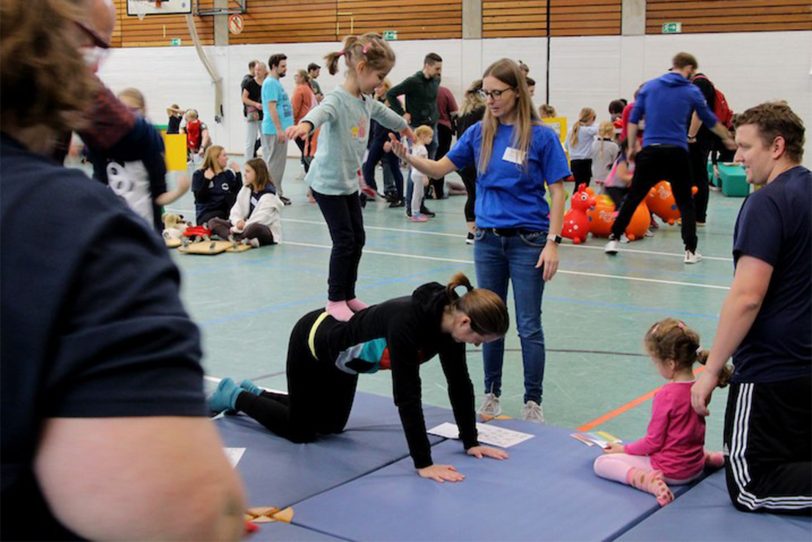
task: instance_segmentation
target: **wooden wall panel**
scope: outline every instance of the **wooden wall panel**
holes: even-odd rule
[[[229,34],[229,44],[281,43],[335,41],[336,37],[336,0],[314,0],[310,2],[303,2],[299,0],[249,0],[247,13],[243,14],[244,28],[240,35]]]
[[[183,47],[193,45],[186,23],[185,15],[147,16],[142,20],[135,16],[128,16],[126,0],[114,0],[116,5],[117,23],[114,33],[114,42],[116,46],[125,47],[145,47],[170,46],[170,41],[174,38],[181,38]],[[203,45],[212,45],[214,41],[214,17],[195,17],[197,32]],[[199,5],[201,9],[211,9],[214,5],[214,0],[196,0],[195,5]],[[119,35],[116,43],[116,31]]]
[[[619,35],[621,30],[621,0],[551,0],[551,36]],[[520,2],[505,0],[483,0],[483,38],[518,37],[546,37],[546,0],[532,0]]]
[[[683,33],[707,33],[812,30],[812,2],[807,0],[647,0],[646,29],[647,34],[661,34],[663,22],[681,22]]]
[[[462,0],[337,0],[337,10],[338,20],[337,37],[341,39],[349,33],[380,32],[388,30],[396,30],[398,39],[418,40],[423,39],[460,39],[462,35]]]

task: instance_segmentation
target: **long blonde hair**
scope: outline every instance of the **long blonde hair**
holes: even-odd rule
[[[590,124],[594,121],[596,114],[592,108],[582,108],[579,114],[579,119],[574,125],[570,137],[570,142],[571,146],[577,146],[579,141],[578,135],[580,127]]]
[[[511,146],[520,151],[523,158],[523,165],[526,166],[528,152],[532,138],[532,126],[541,124],[535,111],[532,103],[527,85],[526,78],[515,61],[504,58],[490,65],[483,74],[483,79],[488,76],[493,77],[509,86],[517,92],[516,115],[516,121],[513,127]],[[478,170],[481,174],[485,172],[490,161],[493,149],[493,141],[499,125],[498,119],[487,108],[482,123],[482,140]]]
[[[469,87],[465,92],[462,106],[460,110],[460,117],[468,114],[475,110],[485,106],[485,102],[480,93],[482,86],[482,79],[477,79],[471,83]]]
[[[204,171],[210,168],[216,175],[223,171],[223,169],[219,164],[217,160],[220,154],[224,149],[222,146],[216,145],[211,145],[206,151],[205,158],[200,169]]]

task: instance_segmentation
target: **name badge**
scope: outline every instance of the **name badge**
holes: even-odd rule
[[[520,165],[524,163],[524,160],[526,153],[517,149],[508,147],[506,148],[502,158],[503,160]]]

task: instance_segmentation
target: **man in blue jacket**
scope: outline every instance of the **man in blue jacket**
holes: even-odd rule
[[[635,161],[635,169],[629,193],[620,210],[605,250],[606,254],[617,254],[620,238],[630,221],[637,207],[654,185],[664,179],[670,182],[674,196],[682,217],[682,236],[685,247],[684,263],[693,264],[701,260],[701,256],[697,251],[697,244],[695,212],[691,196],[691,173],[687,133],[688,123],[691,113],[695,111],[704,124],[721,138],[726,147],[732,150],[737,148],[728,131],[709,108],[701,92],[691,82],[691,78],[698,68],[698,63],[693,55],[682,52],[673,57],[672,69],[661,77],[648,81],[641,89],[630,117],[627,140],[631,142],[628,153],[628,161]],[[638,124],[645,116],[645,127],[642,150],[638,153],[636,147]]]

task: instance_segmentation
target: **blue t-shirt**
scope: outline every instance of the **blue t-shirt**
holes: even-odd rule
[[[276,135],[276,127],[273,122],[269,112],[269,102],[276,102],[276,107],[281,125],[282,129],[285,130],[293,125],[293,112],[290,100],[280,81],[274,77],[268,76],[263,83],[261,93],[261,99],[263,114],[262,125],[262,133],[266,135]]]
[[[546,126],[536,125],[532,126],[532,138],[527,157],[526,164],[522,164],[520,152],[512,147],[513,126],[500,124],[494,138],[491,159],[485,172],[477,172],[477,194],[475,206],[476,223],[479,228],[521,228],[532,231],[547,231],[549,227],[549,206],[545,196],[545,183],[552,184],[562,180],[570,175],[568,163],[558,138],[554,131]],[[477,167],[481,153],[482,133],[482,122],[477,122],[466,131],[447,156],[458,169],[470,166]]]
[[[751,256],[770,264],[773,270],[766,296],[751,328],[733,356],[734,370],[733,382],[762,383],[812,376],[812,221],[812,173],[801,165],[783,173],[765,187],[749,195],[742,205],[734,230],[733,256],[736,264],[741,256]]]
[[[688,123],[691,113],[695,111],[704,124],[711,129],[719,120],[710,110],[700,90],[687,79],[678,73],[670,72],[658,78],[648,81],[639,92],[629,119],[634,124],[645,118],[645,129],[643,133],[643,146],[656,145],[669,145],[678,146],[688,151],[687,137]]]
[[[0,141],[0,321],[0,400],[2,476],[0,539],[61,540],[78,538],[59,523],[45,502],[34,475],[33,464],[44,421],[49,418],[92,418],[142,416],[206,416],[199,332],[183,308],[179,296],[179,275],[161,239],[108,188],[89,180],[82,172],[65,169],[44,157],[28,151],[4,135]]]

